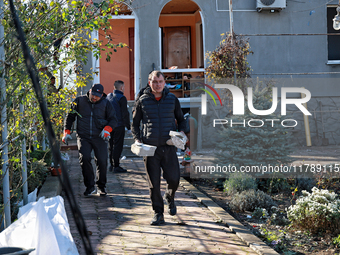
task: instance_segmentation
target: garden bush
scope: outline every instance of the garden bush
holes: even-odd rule
[[[266,209],[264,208],[256,207],[252,214],[252,218],[253,217],[256,219],[267,219],[268,217],[268,213]]]
[[[333,235],[340,234],[340,201],[335,193],[330,191],[313,187],[311,193],[306,191],[302,191],[302,195],[297,199],[296,204],[289,207],[287,211],[288,218],[291,222],[293,226],[299,229],[306,230],[310,231],[313,234],[328,232]]]
[[[232,173],[228,179],[224,181],[224,192],[228,195],[232,195],[238,192],[240,192],[251,189],[255,189],[257,188],[256,179],[245,173],[239,172],[235,172],[237,173]]]
[[[52,160],[52,155],[51,150],[43,151],[45,150],[35,150],[31,152],[30,153],[30,158],[38,160],[43,160],[46,164],[47,166],[51,166]]]
[[[27,165],[27,177],[28,193],[30,193],[37,188],[41,188],[48,174],[48,170],[46,164],[43,159],[39,160],[28,160]],[[15,170],[13,167],[10,176],[10,192],[12,220],[13,221],[16,219],[18,211],[18,204],[23,198],[23,191],[22,193],[23,182],[21,174],[21,166],[19,169],[18,166]],[[0,196],[0,206],[3,211],[3,198],[4,197]],[[1,191],[3,189],[2,184],[0,186]]]
[[[284,177],[278,178],[273,178],[257,178],[257,184],[259,189],[267,193],[272,194],[286,191],[290,191],[292,187],[293,186],[289,183],[287,178],[282,178]]]
[[[317,182],[315,178],[296,178],[296,181],[298,189],[301,190],[311,191],[313,187],[317,184]]]
[[[257,207],[264,208],[268,210],[270,210],[272,206],[276,205],[272,198],[267,194],[262,191],[258,190],[247,190],[240,193],[236,193],[231,201],[229,205],[232,210],[237,211],[254,211]]]

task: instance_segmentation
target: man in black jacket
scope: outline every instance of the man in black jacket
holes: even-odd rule
[[[150,87],[146,88],[136,103],[136,107],[133,116],[132,132],[134,139],[138,142],[142,142],[149,145],[157,146],[154,156],[144,157],[144,160],[149,187],[151,201],[154,212],[154,216],[150,224],[157,225],[164,223],[164,205],[160,190],[161,176],[161,167],[163,171],[163,176],[167,183],[166,190],[164,196],[165,201],[168,205],[168,211],[170,215],[175,215],[177,211],[176,206],[174,201],[175,193],[178,187],[180,178],[180,172],[178,160],[176,152],[176,147],[168,145],[166,142],[170,139],[169,132],[177,129],[175,122],[177,120],[179,131],[186,131],[186,125],[180,105],[179,101],[176,96],[163,87],[165,86],[164,74],[159,71],[154,71],[149,74],[149,83]],[[143,133],[141,136],[140,125],[141,120]]]
[[[118,173],[123,173],[128,171],[121,167],[119,160],[123,149],[125,132],[125,126],[129,133],[130,129],[130,120],[129,113],[127,107],[127,100],[124,95],[124,91],[125,87],[124,82],[120,80],[116,80],[114,84],[115,90],[107,96],[107,100],[110,101],[115,110],[116,115],[117,119],[117,125],[111,133],[111,137],[109,143],[109,154],[110,166],[109,170]]]
[[[79,159],[86,188],[84,195],[89,196],[95,193],[95,184],[97,185],[99,196],[106,196],[107,193],[105,189],[107,178],[107,142],[110,137],[110,133],[115,127],[117,123],[114,109],[110,102],[106,99],[106,95],[103,91],[103,86],[100,84],[94,84],[86,95],[77,97],[73,102],[70,110],[65,120],[64,129],[64,134],[62,141],[66,144],[68,139],[71,139],[70,132],[73,123],[77,118],[77,142],[79,153]],[[91,153],[94,149],[95,161],[97,166],[96,171],[96,183],[93,168],[91,162]]]

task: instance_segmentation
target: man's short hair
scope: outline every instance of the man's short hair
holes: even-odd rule
[[[164,74],[160,71],[158,70],[154,70],[156,71],[152,71],[149,75],[148,80],[151,81],[154,76],[158,77],[159,78],[162,74],[163,78],[165,78]]]
[[[120,80],[116,80],[114,83],[114,85],[115,89],[120,90],[124,84],[124,82]]]

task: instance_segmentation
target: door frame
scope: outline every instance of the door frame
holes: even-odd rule
[[[162,65],[163,61],[162,54],[163,47],[162,38],[163,37],[162,33],[162,29],[163,28],[159,27],[159,41],[158,39],[159,45],[159,66],[158,70],[162,71],[162,72],[170,70],[168,69],[162,69]],[[199,11],[201,19],[202,26],[202,30],[203,54],[203,58],[205,53],[205,26],[204,17],[202,11]],[[185,71],[183,72],[198,71],[204,71],[206,66],[206,61],[208,61],[204,58],[203,61],[204,67],[202,68],[198,68],[182,69],[178,69],[177,68],[178,72]],[[184,14],[165,14],[168,16],[177,16],[182,15]]]

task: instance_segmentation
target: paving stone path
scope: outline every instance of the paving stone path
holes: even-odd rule
[[[83,195],[85,188],[82,181],[81,170],[78,162],[77,151],[69,151],[70,158],[68,162],[69,174],[75,195],[80,207],[89,232],[92,246],[96,254],[234,254],[257,254],[243,242],[224,225],[220,223],[214,214],[181,186],[176,194],[177,216],[171,216],[164,212],[166,224],[161,226],[149,226],[150,221],[153,216],[142,158],[136,158],[124,160],[122,166],[127,169],[129,173],[116,174],[111,172],[107,173],[108,181],[107,186],[108,196],[104,197],[96,195],[86,199]],[[64,197],[70,228],[80,254],[86,254],[80,237],[73,219],[67,199]],[[164,179],[162,185],[163,193],[165,186]]]

